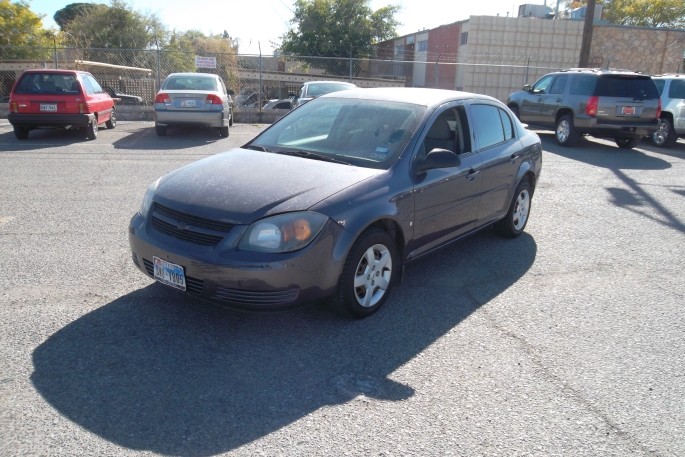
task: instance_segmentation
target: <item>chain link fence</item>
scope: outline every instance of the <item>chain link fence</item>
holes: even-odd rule
[[[505,101],[509,94],[549,72],[577,66],[577,56],[565,54],[544,54],[533,51],[527,55],[485,54],[425,54],[423,60],[405,60],[389,58],[357,58],[284,55],[276,56],[245,55],[230,53],[202,54],[216,64],[211,68],[197,68],[194,52],[128,49],[38,48],[32,47],[0,47],[0,117],[15,80],[24,70],[34,68],[53,68],[86,70],[93,74],[106,90],[140,97],[142,101],[121,100],[118,110],[120,119],[152,121],[154,99],[160,85],[169,74],[180,72],[197,72],[218,74],[235,93],[233,97],[236,119],[240,120],[239,112],[262,112],[270,100],[289,101],[306,81],[323,80],[349,81],[360,87],[426,87],[482,93]],[[641,70],[641,62],[612,60],[610,56],[595,59],[591,64],[599,68],[617,68]],[[282,107],[285,105],[271,103],[271,106]]]

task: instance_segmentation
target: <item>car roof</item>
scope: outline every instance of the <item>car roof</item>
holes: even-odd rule
[[[43,73],[64,74],[90,74],[90,72],[78,70],[55,69],[45,68],[47,69],[29,69],[24,71],[24,73]]]
[[[625,69],[612,69],[590,68],[568,68],[570,69],[565,69],[555,72],[549,74],[560,74],[577,73],[603,75],[626,75],[647,76],[643,74],[643,73]]]
[[[449,90],[425,88],[389,87],[377,88],[359,89],[335,92],[321,96],[321,98],[339,98],[362,99],[384,101],[394,101],[426,106],[440,105],[452,101],[478,99],[492,101],[502,104],[499,100],[489,96],[465,92]]]
[[[173,76],[179,76],[198,77],[196,76],[203,77],[212,77],[216,78],[218,76],[210,73],[199,73],[187,72],[183,72],[181,73],[172,73],[167,76],[167,78]]]
[[[662,79],[673,78],[681,78],[685,77],[685,75],[681,74],[661,74],[659,75],[653,75],[652,78]]]
[[[326,80],[322,81],[311,81],[305,82],[306,85],[327,84],[334,83],[352,86],[356,87],[357,86],[352,83],[341,81],[329,80]]]

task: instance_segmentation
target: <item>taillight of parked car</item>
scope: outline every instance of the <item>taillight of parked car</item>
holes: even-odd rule
[[[222,104],[222,101],[220,97],[214,94],[209,94],[206,99],[205,103],[208,104]]]
[[[86,103],[79,103],[79,113],[82,114],[89,114],[90,112],[90,108],[88,104]]]
[[[585,111],[587,116],[596,116],[597,112],[598,104],[598,96],[591,96],[588,100]]]
[[[662,109],[662,102],[660,98],[659,98],[658,102],[656,118],[660,118],[661,113]]]
[[[170,99],[167,93],[158,93],[155,99],[155,103],[163,103],[168,104],[170,103]]]
[[[18,113],[18,106],[16,102],[12,102],[10,106],[10,112],[17,113]]]

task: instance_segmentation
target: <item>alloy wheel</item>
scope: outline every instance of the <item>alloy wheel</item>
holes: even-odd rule
[[[381,244],[375,244],[367,249],[360,260],[355,271],[354,282],[354,294],[357,301],[362,307],[368,308],[377,304],[384,296],[389,286],[392,272],[392,257],[390,252],[387,247]]]
[[[560,143],[564,143],[569,137],[570,133],[570,126],[567,120],[563,119],[558,124],[556,132],[557,138]]]
[[[513,225],[516,230],[521,230],[525,224],[527,220],[530,209],[530,195],[527,189],[523,189],[518,195],[516,201],[512,217],[513,217]]]

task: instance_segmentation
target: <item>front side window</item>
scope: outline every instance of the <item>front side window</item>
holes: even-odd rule
[[[422,105],[385,101],[331,98],[320,98],[305,104],[275,124],[252,142],[249,146],[260,146],[275,153],[302,152],[309,152],[363,167],[383,169],[388,169],[404,149],[415,130],[426,108]]]
[[[501,143],[505,141],[505,137],[501,119],[498,107],[490,105],[479,105],[471,105],[472,121],[479,147],[479,149],[484,149],[497,144]]]
[[[532,89],[532,92],[536,94],[543,93],[547,93],[550,85],[555,75],[549,75],[542,78],[537,82],[535,84]]]

